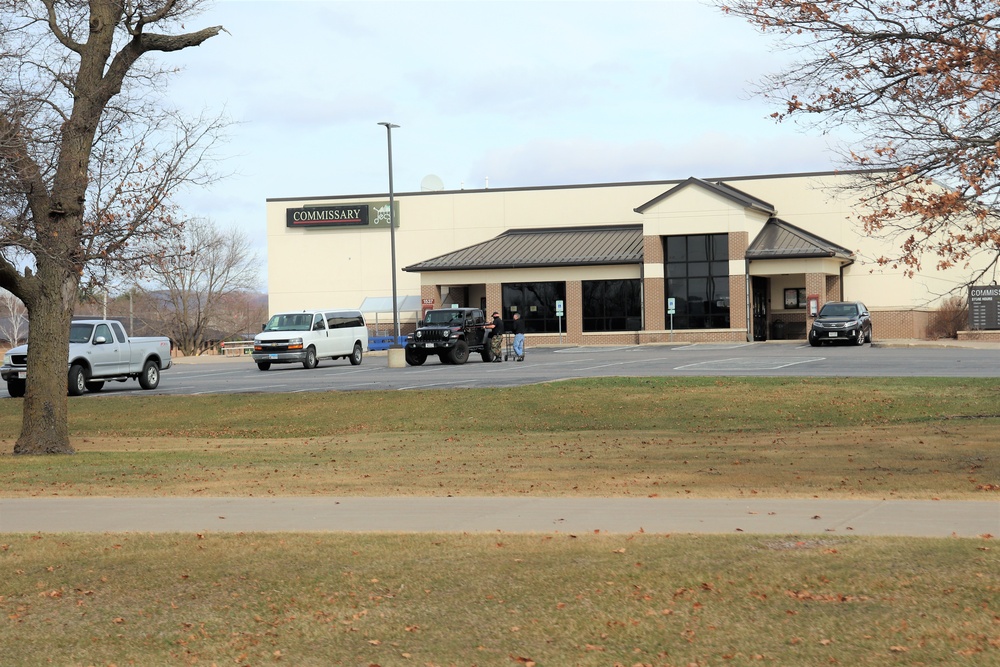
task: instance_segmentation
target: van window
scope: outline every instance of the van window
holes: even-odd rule
[[[323,315],[318,313],[313,318],[312,330],[315,331],[325,330],[326,326]]]
[[[344,312],[330,312],[326,314],[328,323],[331,329],[349,328],[356,327],[361,327],[365,326],[363,318],[360,313]]]

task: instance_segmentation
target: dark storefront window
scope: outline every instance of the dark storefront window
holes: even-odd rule
[[[730,328],[730,305],[727,233],[707,235],[671,236],[663,237],[665,264],[666,297],[675,298],[675,313],[673,317],[673,329]],[[671,316],[667,313],[666,320],[669,326]]]
[[[540,282],[538,283],[502,284],[503,318],[507,326],[510,326],[514,312],[520,312],[528,333],[559,333],[560,324],[556,314],[556,301],[562,300],[565,304],[565,282]],[[562,331],[565,332],[566,323],[562,321]]]
[[[636,331],[641,329],[641,281],[637,279],[625,279],[621,280],[582,281],[583,321],[583,332],[622,331]]]

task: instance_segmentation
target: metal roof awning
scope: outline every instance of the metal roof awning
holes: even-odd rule
[[[845,260],[854,260],[854,254],[849,250],[777,218],[772,218],[764,226],[761,231],[748,247],[744,257],[748,259],[826,258],[830,257]]]
[[[385,297],[366,297],[363,301],[359,309],[364,313],[393,313],[393,301],[391,296]],[[421,296],[407,295],[404,296],[397,296],[397,307],[397,312],[421,311]]]
[[[626,264],[641,264],[643,260],[643,231],[641,225],[605,225],[601,226],[509,230],[490,240],[408,266],[402,269],[409,272],[497,269],[537,267]]]

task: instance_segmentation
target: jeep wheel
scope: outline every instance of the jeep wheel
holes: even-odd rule
[[[487,344],[482,347],[481,356],[482,361],[488,363],[493,361],[493,355],[491,347]]]
[[[318,361],[315,348],[311,346],[306,350],[306,356],[302,363],[305,369],[314,369],[318,365]]]
[[[414,350],[405,350],[405,359],[407,364],[413,366],[421,366],[426,360],[427,356],[425,352]]]
[[[467,342],[463,340],[459,340],[451,350],[450,359],[453,364],[460,365],[467,362],[469,355],[469,350]]]
[[[26,381],[22,379],[15,379],[7,380],[7,388],[8,392],[12,398],[19,398],[25,396],[26,386]]]
[[[356,342],[354,347],[353,352],[349,357],[351,365],[356,366],[362,364],[363,352],[362,347],[360,342]]]

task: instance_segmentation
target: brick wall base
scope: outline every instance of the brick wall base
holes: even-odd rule
[[[962,341],[995,342],[1000,343],[1000,330],[972,330],[968,331],[961,331],[957,332],[957,340]]]

